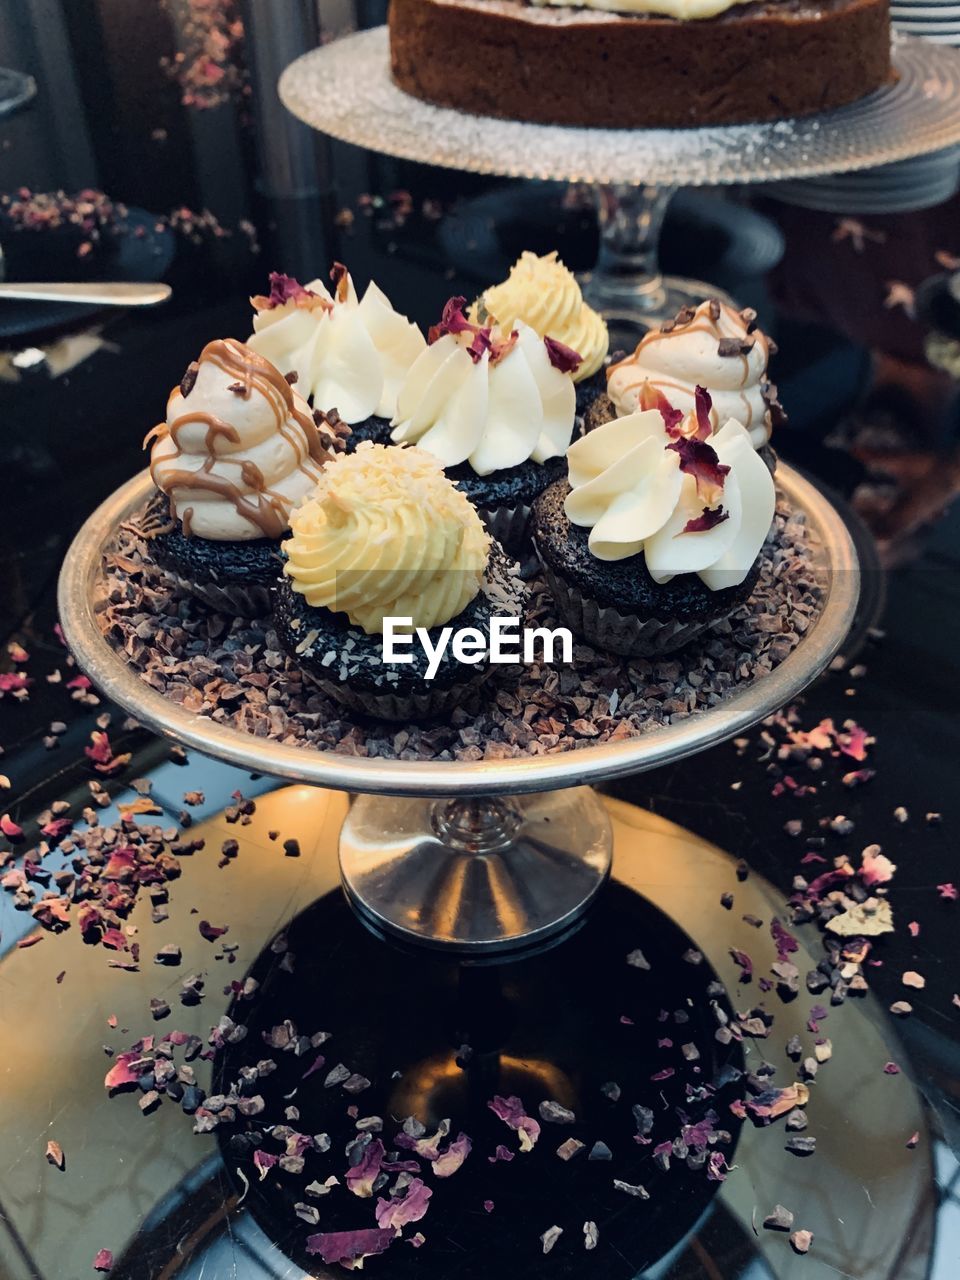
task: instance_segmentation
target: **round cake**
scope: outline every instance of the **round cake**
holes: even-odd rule
[[[392,74],[399,87],[417,98],[468,112],[548,124],[607,127],[693,126],[770,120],[809,114],[855,101],[891,81],[889,0],[586,0],[575,6],[566,2],[528,4],[522,0],[390,0],[389,21]]]

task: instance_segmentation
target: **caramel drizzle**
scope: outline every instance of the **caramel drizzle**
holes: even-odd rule
[[[169,427],[163,422],[153,429],[145,442],[170,436],[177,448],[177,457],[183,457],[177,434],[189,424],[206,423],[204,446],[208,455],[201,468],[195,471],[184,469],[165,470],[164,485],[160,484],[157,461],[151,461],[150,472],[156,486],[171,494],[176,488],[214,493],[231,503],[239,514],[260,530],[263,537],[281,538],[289,526],[286,502],[277,494],[269,490],[260,469],[247,459],[240,462],[241,481],[252,493],[244,493],[235,482],[212,472],[219,455],[215,451],[218,437],[238,444],[240,435],[232,425],[210,413],[189,411],[177,417]],[[248,399],[256,389],[273,409],[276,427],[293,450],[297,468],[311,479],[319,478],[316,471],[335,456],[324,447],[312,417],[297,407],[291,385],[273,365],[245,345],[228,339],[218,339],[206,345],[199,362],[210,361],[239,385],[241,398]],[[181,521],[185,535],[189,536],[192,508],[187,508]]]
[[[696,311],[693,317],[685,323],[674,322],[673,326],[665,330],[650,330],[639,342],[633,354],[610,366],[607,371],[608,380],[615,371],[640,362],[642,352],[647,347],[675,336],[704,333],[719,342],[722,338],[736,336],[742,321],[738,313],[725,304],[721,304],[716,321],[710,316],[709,304],[703,303]],[[750,335],[760,346],[766,368],[769,358],[769,345],[767,337],[758,329]],[[750,374],[749,357],[744,354],[739,354],[742,371],[740,386],[741,391],[747,384]],[[657,387],[673,387],[688,390],[683,385],[656,379]],[[724,333],[720,323],[723,318],[729,320],[734,329],[734,333]],[[632,390],[644,381],[650,381],[649,377],[643,377],[639,381],[627,384],[625,391]]]

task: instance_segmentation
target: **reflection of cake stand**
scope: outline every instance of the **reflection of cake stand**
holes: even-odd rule
[[[647,770],[693,754],[736,735],[793,699],[829,662],[851,627],[858,596],[857,558],[846,527],[825,497],[788,467],[780,466],[777,482],[789,501],[807,515],[823,576],[823,609],[791,654],[769,674],[735,688],[717,705],[639,736],[552,755],[473,762],[419,761],[355,757],[261,739],[187,711],[147,686],[101,634],[94,607],[101,556],[120,523],[142,506],[152,489],[146,472],[127,483],[91,516],[71,546],[60,575],[59,607],[66,638],[78,662],[105,694],[147,726],[197,750],[256,772],[362,794],[353,806],[341,834],[341,868],[346,895],[366,923],[381,934],[477,959],[555,941],[575,929],[608,876],[613,855],[609,819],[588,783]]]
[[[717,291],[701,282],[660,275],[656,264],[659,235],[669,199],[678,186],[715,186],[814,177],[880,165],[940,150],[960,141],[960,51],[907,37],[897,37],[892,51],[899,81],[860,101],[822,115],[762,124],[681,129],[620,130],[537,125],[478,117],[425,103],[400,91],[390,79],[386,28],[377,28],[338,41],[300,57],[282,75],[278,89],[285,105],[304,122],[341,140],[401,158],[473,172],[593,184],[601,234],[599,259],[585,286],[588,298],[611,320],[636,329],[670,317],[681,307]]]

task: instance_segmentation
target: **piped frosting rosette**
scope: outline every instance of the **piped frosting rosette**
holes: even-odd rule
[[[582,359],[573,376],[576,383],[589,378],[601,368],[609,346],[609,334],[602,316],[586,304],[574,275],[560,260],[556,251],[542,256],[525,250],[511,269],[506,280],[485,290],[479,302],[471,311],[471,318],[499,325],[501,329],[508,332],[522,322],[530,327],[541,337],[550,336],[578,353]]]
[[[571,446],[568,452],[570,490],[564,506],[571,523],[590,529],[588,546],[598,560],[618,561],[642,552],[647,570],[656,583],[668,583],[674,576],[694,572],[712,592],[738,585],[749,575],[771,527],[775,510],[775,485],[768,469],[753,447],[747,429],[731,418],[717,432],[709,433],[709,398],[700,393],[700,413],[680,423],[657,410],[643,411],[605,423]]]
[[[271,294],[251,299],[255,312],[250,347],[274,363],[284,374],[297,372],[299,388],[319,410],[336,409],[345,422],[356,425],[374,415],[388,420],[394,414],[398,390],[407,372],[426,346],[423,336],[414,324],[395,311],[384,293],[372,281],[360,300],[348,271],[338,263],[331,272],[333,294],[318,278],[304,286],[290,277],[274,273],[270,275]]]
[[[656,407],[660,395],[684,415],[693,412],[696,386],[705,387],[712,399],[711,424],[714,431],[732,418],[745,428],[755,449],[768,442],[773,427],[784,417],[767,374],[769,356],[777,348],[755,325],[756,315],[752,310],[739,311],[714,299],[679,312],[675,320],[645,335],[632,355],[608,368],[607,392],[620,415]]]
[[[311,497],[292,515],[290,539],[284,543],[284,574],[310,605],[343,613],[368,635],[381,633],[384,617],[412,617],[412,627],[438,627],[461,613],[480,591],[488,561],[491,541],[472,505],[446,478],[437,460],[418,449],[394,449],[365,442],[325,470]]]
[[[431,330],[430,343],[410,369],[398,396],[392,436],[396,443],[413,442],[450,468],[466,461],[480,477],[511,468],[530,460],[540,463],[563,455],[571,439],[575,420],[576,396],[571,374],[580,364],[579,354],[550,337],[543,338],[521,321],[509,333],[496,326],[484,327],[468,322],[463,313],[465,300],[460,297],[448,301],[440,324]]]
[[[153,430],[150,469],[155,485],[168,497],[173,516],[180,521],[185,534],[216,541],[239,541],[281,537],[288,529],[291,510],[314,487],[333,451],[325,446],[307,405],[273,364],[233,338],[210,342],[169,397],[165,422]]]

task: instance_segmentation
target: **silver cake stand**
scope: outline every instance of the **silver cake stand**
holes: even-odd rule
[[[364,922],[385,936],[450,951],[475,961],[554,942],[574,929],[609,876],[613,852],[609,816],[588,783],[652,769],[694,754],[740,733],[795,698],[833,658],[852,624],[859,593],[857,556],[845,524],[821,492],[783,463],[776,474],[781,491],[807,518],[823,583],[822,612],[795,649],[774,671],[736,688],[717,705],[634,738],[547,756],[475,762],[413,761],[357,757],[261,739],[181,708],[148,686],[103,636],[97,620],[98,579],[102,558],[120,523],[134,514],[153,490],[147,471],[135,477],[96,510],[73,541],[60,573],[58,603],[65,637],[80,666],[105,695],[154,731],[210,756],[292,782],[358,793],[340,834],[340,858],[344,891]]]
[[[892,46],[898,81],[855,103],[823,114],[768,123],[704,128],[625,130],[537,125],[476,116],[427,104],[400,91],[390,79],[387,28],[380,27],[335,41],[299,58],[281,75],[278,94],[291,112],[311,126],[343,141],[402,158],[464,171],[592,185],[601,233],[598,263],[584,284],[587,297],[609,320],[630,328],[643,328],[673,316],[680,307],[718,293],[714,286],[679,277],[662,277],[656,264],[660,232],[669,200],[678,187],[768,183],[848,172],[935,152],[960,142],[960,50],[898,34]]]

